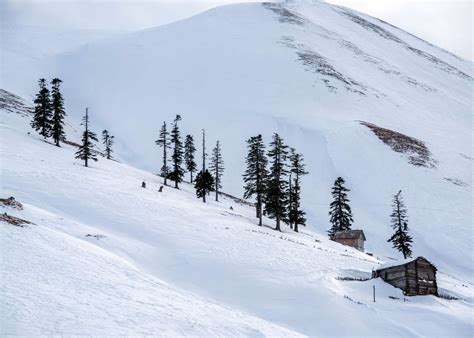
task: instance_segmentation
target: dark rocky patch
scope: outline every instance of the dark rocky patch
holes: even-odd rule
[[[0,199],[0,205],[13,208],[19,210],[23,210],[23,206],[20,202],[16,201],[14,197],[10,197],[5,199],[1,198]]]
[[[20,227],[24,227],[29,224],[33,224],[35,223],[10,215],[9,216],[6,212],[2,214],[0,214],[0,221],[4,222],[8,224]]]
[[[98,240],[106,237],[105,235],[99,234],[87,234],[86,237],[92,237],[97,239]]]
[[[460,179],[456,178],[443,178],[447,181],[457,186],[463,187],[467,187],[468,185],[468,184]]]
[[[0,89],[0,109],[4,110],[10,113],[16,113],[24,116],[28,116],[33,113],[34,109],[25,102],[22,98],[14,94],[3,89]]]
[[[373,32],[385,39],[393,41],[400,44],[408,50],[414,53],[418,56],[423,58],[432,63],[439,69],[451,74],[453,74],[465,79],[469,80],[473,80],[473,78],[467,74],[446,62],[440,59],[433,55],[423,51],[411,46],[406,42],[402,40],[392,33],[385,29],[359,16],[352,12],[345,9],[339,8],[338,12],[347,17],[352,21],[356,23],[365,29]]]
[[[299,25],[301,26],[305,24],[309,23],[309,21],[298,14],[286,8],[281,4],[277,3],[273,3],[265,2],[261,4],[266,8],[272,11],[279,16],[278,17],[279,22],[284,23]]]
[[[341,82],[344,86],[346,90],[357,93],[361,95],[366,95],[367,88],[356,81],[344,75],[338,71],[331,65],[327,59],[313,50],[308,46],[304,44],[296,44],[294,38],[289,36],[283,36],[280,42],[287,47],[295,49],[299,61],[307,68],[305,69],[324,76],[322,80],[330,92],[337,92],[337,87],[331,82],[334,80]]]

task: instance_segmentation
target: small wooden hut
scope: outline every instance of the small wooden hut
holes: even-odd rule
[[[380,266],[373,272],[373,278],[381,277],[386,282],[398,288],[403,290],[405,295],[411,296],[418,295],[438,295],[436,276],[437,269],[433,264],[423,257],[418,257],[414,259],[409,259],[387,263]]]
[[[334,234],[332,238],[334,241],[339,243],[353,247],[361,251],[364,251],[364,243],[366,240],[365,234],[364,234],[363,230],[348,230],[344,231],[339,231]]]

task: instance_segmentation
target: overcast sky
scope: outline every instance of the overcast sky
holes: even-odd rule
[[[198,13],[205,10],[222,4],[247,1],[249,0],[140,0],[35,0],[0,0],[1,24],[15,24],[40,25],[76,28],[122,30],[135,30],[152,27],[172,22]],[[473,60],[472,30],[473,12],[473,0],[326,0],[332,3],[342,5],[378,17],[410,32],[428,41],[453,52],[465,58]]]

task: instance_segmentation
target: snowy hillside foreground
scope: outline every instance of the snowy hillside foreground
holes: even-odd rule
[[[68,145],[58,148],[40,139],[29,127],[29,113],[17,114],[15,108],[1,109],[1,198],[13,196],[23,204],[24,210],[2,206],[0,211],[34,223],[22,227],[0,222],[1,271],[0,286],[0,335],[49,335],[54,334],[121,335],[125,334],[223,336],[286,336],[299,335],[322,336],[347,335],[370,336],[472,336],[473,284],[439,271],[438,276],[439,292],[457,299],[450,300],[429,296],[404,298],[401,291],[379,280],[347,281],[342,279],[366,279],[382,260],[330,241],[326,237],[304,229],[299,235],[288,231],[278,233],[267,227],[257,227],[253,209],[229,199],[204,204],[195,197],[192,187],[184,184],[182,191],[165,187],[162,193],[157,192],[162,180],[153,174],[117,162],[101,159],[86,169],[74,156],[75,147]],[[70,140],[75,141],[79,134],[69,127]],[[376,303],[372,301],[372,285],[376,285]],[[140,188],[142,180],[147,182],[147,189]]]
[[[220,139],[226,168],[223,179],[225,191],[242,197],[242,174],[244,170],[245,140],[261,133],[268,144],[273,132],[278,132],[288,144],[304,154],[309,174],[303,180],[303,202],[312,229],[324,234],[329,227],[327,213],[331,199],[330,189],[337,176],[342,176],[348,184],[356,228],[363,229],[367,237],[366,249],[388,256],[400,258],[386,241],[391,235],[389,220],[391,197],[400,190],[406,202],[415,255],[422,255],[435,262],[441,270],[470,279],[474,273],[472,256],[474,239],[472,229],[472,107],[473,71],[472,64],[380,20],[351,10],[317,1],[308,1],[277,3],[255,3],[224,6],[172,24],[89,43],[81,47],[64,46],[62,53],[35,58],[35,66],[24,65],[18,55],[30,52],[25,48],[18,48],[14,38],[6,39],[4,49],[15,51],[4,56],[3,88],[28,98],[36,93],[37,78],[59,76],[62,80],[69,120],[79,121],[88,105],[95,130],[109,129],[115,137],[117,156],[128,164],[156,173],[161,166],[159,149],[155,143],[162,120],[171,121],[178,112],[183,117],[182,130],[195,136],[198,143],[202,127],[206,129],[209,149]]]

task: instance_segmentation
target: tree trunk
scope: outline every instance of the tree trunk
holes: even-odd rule
[[[294,226],[294,231],[297,232],[298,232],[298,223],[295,223]]]
[[[280,231],[281,233],[280,223],[280,219],[277,215],[276,222],[276,226],[275,230]]]

